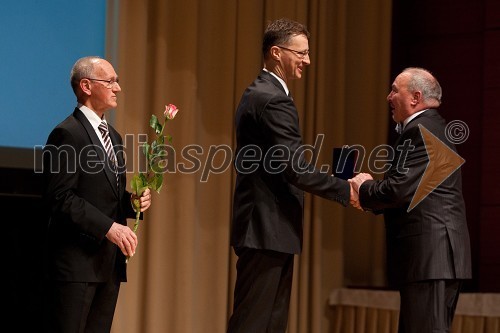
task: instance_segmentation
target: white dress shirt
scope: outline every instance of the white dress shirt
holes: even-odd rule
[[[98,137],[103,147],[105,147],[104,140],[100,131],[98,127],[101,123],[103,121],[107,123],[105,119],[101,119],[96,113],[89,108],[82,104],[78,103],[78,107],[86,117],[90,123]],[[114,148],[113,151],[114,153]]]

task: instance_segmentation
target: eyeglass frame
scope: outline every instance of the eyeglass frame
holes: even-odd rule
[[[119,86],[119,79],[115,80],[112,79],[108,80],[101,79],[89,78],[84,78],[82,79],[87,79],[92,81],[96,81],[105,82],[109,85],[104,86],[108,89],[112,89],[115,84],[118,84]]]
[[[310,51],[309,50],[301,51],[294,50],[289,48],[277,45],[275,45],[279,48],[290,51],[296,54],[300,59],[304,59],[305,57],[310,55]]]

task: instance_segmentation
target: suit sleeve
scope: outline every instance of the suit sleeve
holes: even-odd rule
[[[365,210],[380,211],[384,209],[405,207],[409,205],[416,190],[429,161],[426,149],[418,127],[413,127],[403,134],[404,136],[398,141],[403,143],[398,145],[395,152],[396,157],[393,162],[391,167],[383,180],[373,180],[365,181],[360,187],[359,192],[360,204]]]
[[[44,163],[44,170],[46,182],[45,202],[49,207],[52,215],[58,217],[58,221],[64,221],[72,224],[71,228],[76,228],[82,233],[90,236],[98,241],[102,241],[114,221],[78,194],[78,185],[80,174],[83,171],[79,167],[78,150],[74,147],[78,147],[77,139],[67,130],[62,128],[57,128],[51,133],[49,137],[43,153]]]
[[[278,166],[277,171],[282,171],[288,182],[300,189],[328,199],[336,201],[347,207],[350,195],[350,187],[347,181],[332,176],[326,173],[322,173],[309,163],[306,160],[304,156],[304,148],[299,130],[298,115],[295,106],[291,100],[287,97],[274,96],[268,103],[261,115],[261,120],[271,140],[271,146],[264,158],[264,164],[270,167],[272,166],[271,160],[275,158],[280,161],[281,170]],[[285,155],[280,155],[282,150]],[[278,153],[274,155],[269,152]]]
[[[131,201],[131,197],[132,193],[125,191],[123,197],[122,195],[121,206],[123,207],[124,211],[124,215],[128,218],[135,219],[136,217],[136,213],[134,209]],[[139,219],[143,221],[143,212],[141,212],[140,215]]]

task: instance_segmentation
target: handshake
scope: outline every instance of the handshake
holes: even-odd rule
[[[366,173],[360,173],[354,177],[348,180],[348,181],[350,185],[350,202],[353,207],[358,209],[363,210],[363,209],[360,204],[359,197],[359,189],[362,184],[367,180],[372,180],[373,178],[370,174]]]

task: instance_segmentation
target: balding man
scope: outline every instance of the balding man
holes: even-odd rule
[[[105,333],[110,331],[121,282],[126,281],[126,271],[125,256],[133,256],[137,245],[137,237],[127,225],[126,218],[135,216],[131,203],[132,195],[125,190],[126,184],[125,164],[121,150],[122,138],[116,130],[106,122],[105,113],[117,106],[117,95],[121,90],[115,70],[107,60],[92,56],[78,59],[71,72],[71,84],[78,103],[73,113],[61,123],[50,133],[44,151],[45,200],[49,215],[46,264],[48,281],[46,332],[77,333],[91,332],[96,333]],[[142,212],[150,206],[151,199],[149,189],[140,198]]]
[[[399,333],[449,332],[459,296],[462,280],[471,278],[471,262],[470,243],[465,212],[460,169],[452,168],[443,176],[449,176],[433,187],[434,180],[442,180],[442,170],[448,167],[440,158],[450,153],[447,149],[457,152],[454,145],[447,140],[445,133],[446,123],[437,110],[441,103],[442,87],[430,72],[421,68],[407,68],[397,76],[387,97],[400,135],[394,146],[394,162],[382,180],[375,181],[363,173],[350,182],[359,193],[359,203],[353,205],[377,212],[383,212],[385,217],[389,281],[399,289],[401,298]],[[437,163],[427,171],[436,179],[424,180],[423,175],[429,164],[429,152],[433,152]],[[429,191],[426,197],[416,190],[420,186]],[[431,134],[440,140],[432,139]]]

